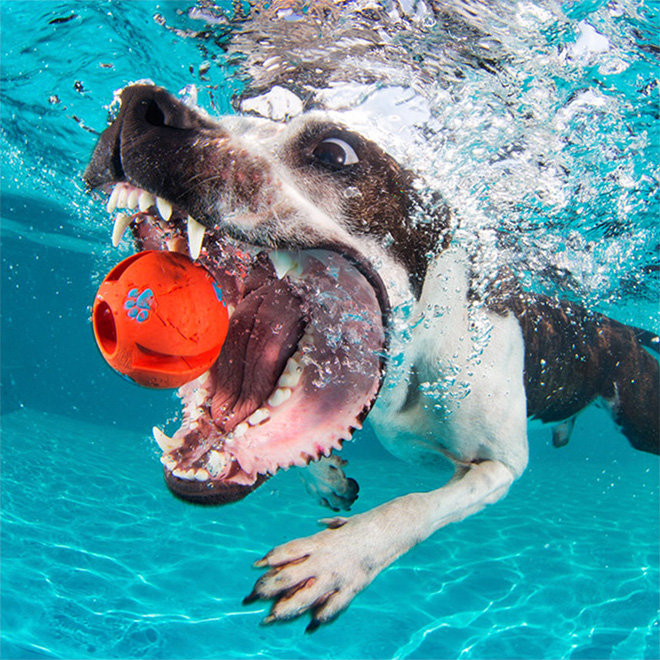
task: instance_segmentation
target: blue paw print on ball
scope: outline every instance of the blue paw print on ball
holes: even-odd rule
[[[128,313],[129,318],[134,319],[141,323],[148,320],[154,298],[153,290],[147,288],[141,294],[137,288],[129,290],[124,306]]]

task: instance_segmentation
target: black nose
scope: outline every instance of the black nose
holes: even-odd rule
[[[130,179],[130,156],[143,146],[149,145],[152,150],[154,145],[166,143],[174,146],[177,143],[204,128],[212,127],[213,123],[192,110],[162,88],[150,85],[133,85],[122,90],[120,110],[115,120],[102,134],[93,153],[92,158],[82,177],[90,188],[96,188],[105,184]]]

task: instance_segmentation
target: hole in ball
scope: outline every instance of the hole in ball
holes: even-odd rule
[[[94,326],[99,345],[106,354],[111,355],[115,352],[117,345],[117,336],[116,327],[113,314],[109,305],[105,301],[101,301],[96,307],[94,311]]]

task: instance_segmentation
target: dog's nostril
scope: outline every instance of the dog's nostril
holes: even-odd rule
[[[145,120],[152,126],[157,127],[161,127],[165,125],[165,115],[161,109],[155,101],[152,100],[147,103],[147,107],[145,115]]]

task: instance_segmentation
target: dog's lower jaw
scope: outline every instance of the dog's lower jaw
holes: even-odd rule
[[[269,569],[257,582],[252,592],[245,600],[246,604],[262,599],[275,601],[265,622],[283,621],[310,612],[312,617],[308,632],[332,620],[347,608],[354,596],[364,589],[381,571],[414,546],[447,524],[460,521],[504,497],[514,479],[512,471],[498,461],[485,461],[458,469],[453,479],[445,487],[426,493],[415,493],[398,498],[364,513],[348,518],[332,518],[325,521],[328,528],[310,537],[295,540],[275,548],[254,565]]]
[[[209,505],[218,505],[229,504],[243,499],[268,479],[265,475],[259,475],[254,483],[250,485],[245,485],[229,482],[209,482],[205,484],[195,481],[179,478],[173,475],[171,471],[165,470],[165,481],[170,491],[178,498],[194,504]]]

